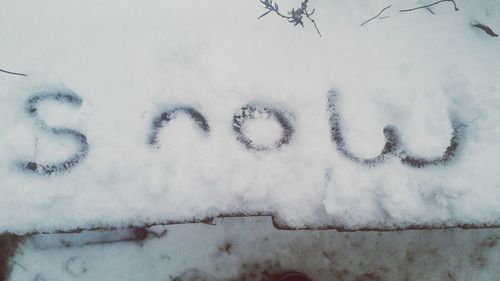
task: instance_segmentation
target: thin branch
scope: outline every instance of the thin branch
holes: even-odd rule
[[[260,16],[256,19],[259,19],[263,17],[273,11],[271,10],[268,11],[264,13]]]
[[[384,11],[392,7],[392,5],[390,5],[384,8],[375,16],[363,22],[360,26],[362,26],[375,19],[381,15]]]
[[[435,15],[435,13],[428,7],[425,9],[428,10],[431,14]]]
[[[277,3],[274,3],[274,6],[272,0],[259,0],[265,7],[268,11],[257,18],[259,19],[271,12],[275,12],[277,15],[290,21],[294,17],[284,15],[279,11],[279,7]]]
[[[318,29],[316,22],[314,21],[316,20],[310,19],[314,26],[319,36],[322,37],[322,35],[319,30],[319,27]]]
[[[306,16],[313,24],[319,36],[322,37],[322,36],[316,24],[315,20],[311,18],[311,15],[313,15],[315,11],[315,9],[310,13],[308,13],[306,9],[304,11]]]
[[[20,73],[8,71],[6,70],[0,69],[0,73],[1,72],[13,75],[23,76],[27,76],[27,74]]]
[[[455,11],[459,11],[458,7],[457,6],[455,1],[453,0],[441,0],[434,3],[427,5],[422,6],[409,9],[400,10],[400,12],[408,12],[413,11],[419,9],[426,9],[430,7],[440,3],[443,2],[452,2],[454,6]]]
[[[259,0],[259,2],[263,4],[268,11],[259,16],[258,19],[263,17],[272,12],[281,17],[285,19],[289,22],[294,24],[295,26],[300,25],[304,28],[304,24],[302,20],[304,15],[313,24],[317,32],[320,37],[322,36],[319,30],[315,21],[311,16],[314,14],[315,10],[308,12],[307,7],[309,0],[304,0],[301,4],[301,8],[294,8],[285,15],[280,12],[278,4],[272,0]]]

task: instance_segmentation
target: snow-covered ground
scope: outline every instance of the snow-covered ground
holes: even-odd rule
[[[398,10],[424,5],[426,1],[310,1],[322,38],[308,20],[302,29],[271,13],[257,21],[257,17],[267,10],[257,1],[214,0],[82,1],[51,0],[47,1],[3,1],[0,5],[0,68],[25,73],[27,77],[0,73],[0,188],[0,231],[19,232],[67,230],[79,227],[141,225],[145,223],[191,220],[220,214],[245,213],[275,214],[280,223],[295,227],[328,225],[346,228],[500,224],[500,178],[498,159],[500,152],[500,55],[499,40],[472,26],[476,21],[500,31],[500,1],[457,1],[458,12],[448,0],[431,8],[402,13]],[[279,3],[283,12],[300,5],[300,1]],[[391,3],[382,16],[364,25],[359,25]]]
[[[110,243],[112,237],[127,239],[138,235],[121,230],[113,232],[85,232],[81,234],[64,234],[34,235],[21,243],[13,260],[13,270],[10,281],[91,281],[97,280],[118,281],[174,281],[271,281],[271,277],[289,270],[301,271],[316,281],[438,281],[485,281],[498,280],[500,255],[500,229],[472,230],[448,230],[385,232],[356,232],[352,233],[331,231],[282,231],[274,229],[268,216],[251,218],[229,218],[214,221],[216,225],[198,224],[176,225],[153,229],[144,241]],[[92,244],[105,241],[109,243]]]

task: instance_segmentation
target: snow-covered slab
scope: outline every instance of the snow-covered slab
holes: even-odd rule
[[[153,229],[146,229],[140,239],[130,240],[136,234],[122,230],[108,232],[98,231],[87,231],[77,234],[41,234],[28,237],[20,243],[12,259],[12,272],[9,280],[64,281],[92,281],[97,280],[120,281],[124,280],[137,281],[148,280],[223,281],[269,281],[286,271],[298,271],[304,273],[312,280],[324,281],[335,280],[353,281],[357,280],[412,281],[430,280],[483,281],[496,280],[500,272],[500,229],[463,230],[459,229],[393,232],[361,232],[341,233],[334,231],[279,231],[272,227],[270,218],[227,218],[214,221],[216,225],[198,224],[176,225]]]
[[[457,1],[458,12],[451,1],[408,12],[399,11],[423,5],[421,1],[371,1],[310,1],[308,5],[318,29],[304,16],[304,29],[272,13],[256,20],[267,8],[258,1],[61,1],[6,1],[0,5],[0,68],[27,76],[0,73],[0,232],[36,232],[199,220],[222,214],[272,214],[280,225],[290,227],[386,228],[499,225],[500,217],[500,41],[472,25],[479,23],[500,31],[500,3],[496,1]],[[278,2],[283,13],[301,5],[299,0]],[[378,18],[359,26],[391,3]]]

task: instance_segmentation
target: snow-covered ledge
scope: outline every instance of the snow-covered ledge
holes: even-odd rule
[[[293,25],[301,13],[286,20],[272,12],[257,20],[270,7],[258,1],[144,1],[132,3],[117,1],[52,1],[5,2],[0,10],[0,69],[7,70],[0,73],[0,189],[0,232],[28,233],[62,231],[87,228],[197,221],[221,215],[274,215],[275,225],[285,228],[392,229],[438,227],[484,227],[500,225],[500,63],[499,40],[491,35],[500,28],[500,1],[441,3],[428,9],[406,10],[421,5],[420,1],[365,2],[353,1],[309,1],[314,21],[304,20],[304,29]],[[301,3],[279,3],[282,12]]]

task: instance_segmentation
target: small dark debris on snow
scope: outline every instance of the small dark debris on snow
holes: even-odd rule
[[[478,28],[482,30],[486,33],[492,37],[498,37],[498,33],[497,35],[490,27],[480,23],[479,23],[472,24],[473,27]]]
[[[224,244],[219,247],[219,251],[220,253],[224,253],[230,255],[232,252],[233,247],[233,243],[226,241]]]

